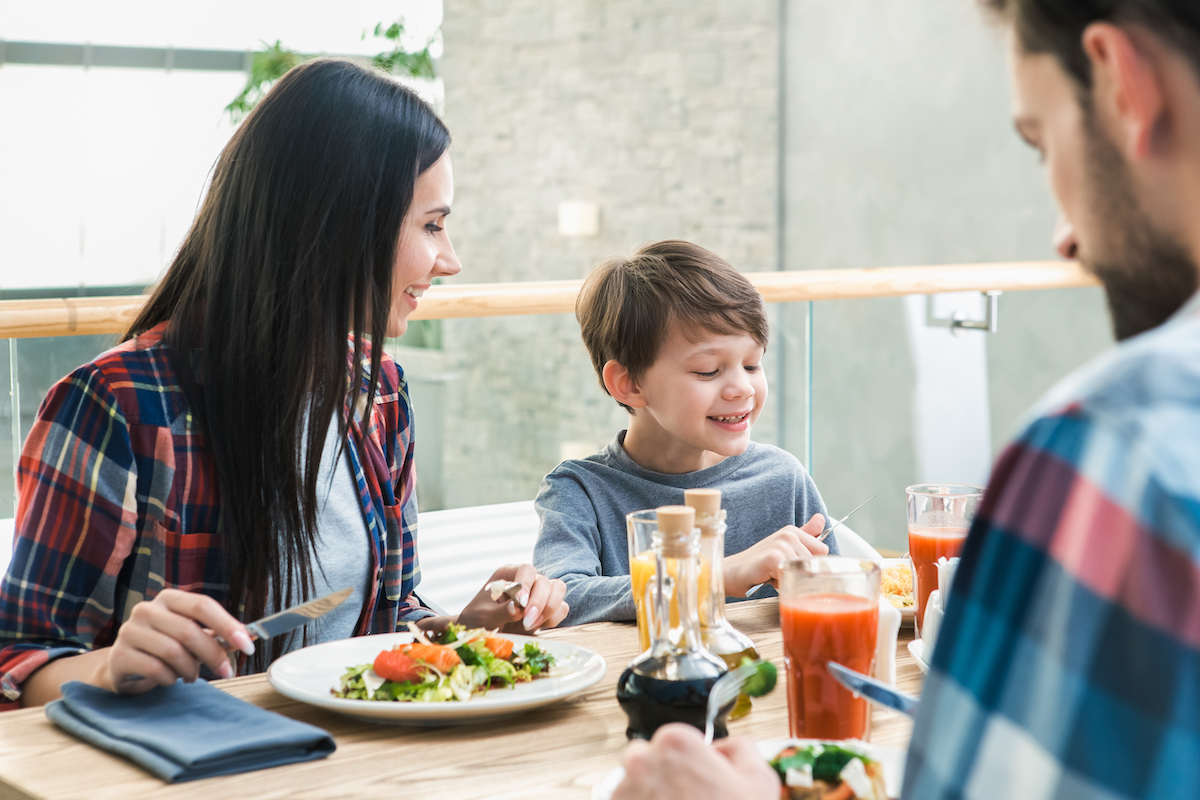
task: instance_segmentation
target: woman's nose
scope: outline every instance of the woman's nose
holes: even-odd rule
[[[1078,244],[1072,224],[1060,213],[1056,224],[1053,239],[1054,248],[1063,259],[1074,260],[1078,255]]]
[[[439,254],[435,262],[435,273],[440,276],[450,276],[458,274],[462,270],[462,265],[458,258],[452,245],[447,241],[445,246]]]

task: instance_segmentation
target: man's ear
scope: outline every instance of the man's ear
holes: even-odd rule
[[[1091,62],[1092,74],[1092,94],[1097,116],[1110,125],[1109,132],[1120,150],[1129,158],[1144,158],[1152,154],[1157,143],[1155,136],[1165,116],[1165,96],[1157,53],[1140,42],[1141,36],[1131,36],[1129,30],[1108,22],[1098,22],[1090,25],[1083,32],[1082,45]]]
[[[645,407],[645,401],[636,383],[626,368],[616,360],[609,360],[605,365],[602,371],[603,382],[610,395],[618,402],[631,408]]]

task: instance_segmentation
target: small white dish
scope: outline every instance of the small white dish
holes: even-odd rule
[[[907,642],[907,647],[916,662],[918,667],[923,673],[927,674],[929,670],[929,665],[926,659],[925,649],[925,645],[922,639],[914,639]]]
[[[592,686],[604,676],[607,666],[603,657],[591,650],[555,640],[504,634],[520,647],[527,642],[535,642],[556,658],[556,662],[549,676],[508,688],[497,688],[467,701],[427,702],[399,702],[356,700],[332,696],[331,691],[349,667],[372,662],[380,652],[414,640],[411,633],[390,633],[351,638],[314,645],[286,654],[270,666],[267,677],[273,688],[285,696],[358,719],[377,723],[428,726],[458,725],[517,714],[536,707],[553,703]]]
[[[853,750],[882,763],[887,791],[890,797],[899,797],[903,781],[906,753],[903,749],[873,744],[856,740],[828,741],[808,739],[772,739],[758,742],[757,746],[764,759],[770,760],[786,747],[793,746],[805,746],[816,743],[833,744]],[[624,778],[624,768],[618,767],[605,774],[593,787],[591,795],[592,800],[609,800],[616,788]]]

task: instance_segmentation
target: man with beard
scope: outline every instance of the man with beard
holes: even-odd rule
[[[1010,41],[1017,132],[1041,154],[1062,215],[1055,241],[1061,255],[1079,258],[1104,284],[1119,346],[1070,376],[1036,406],[1029,424],[999,459],[962,555],[915,724],[904,781],[904,798],[1200,798],[1200,295],[1196,294],[1200,256],[1200,4],[1194,0],[983,0],[1001,21]],[[778,787],[749,742],[731,740],[707,750],[693,729],[668,725],[650,743],[632,743],[623,758],[628,777],[613,797],[777,797]]]

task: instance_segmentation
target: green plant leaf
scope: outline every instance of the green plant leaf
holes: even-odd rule
[[[313,57],[301,54],[283,47],[279,39],[273,45],[265,46],[264,50],[252,53],[251,68],[245,85],[240,93],[225,109],[235,123],[239,122],[261,99],[275,82],[294,66]]]
[[[243,89],[225,108],[234,124],[238,123],[254,108],[275,82],[294,66],[317,57],[312,54],[303,54],[285,47],[277,39],[272,46],[262,42],[264,49],[252,54],[250,71]],[[375,25],[372,36],[392,42],[391,50],[372,56],[373,65],[389,73],[431,79],[436,77],[435,63],[429,49],[436,39],[431,36],[420,50],[410,50],[403,47],[401,41],[406,31],[401,18],[386,26],[381,22]],[[367,38],[364,30],[362,39]]]

